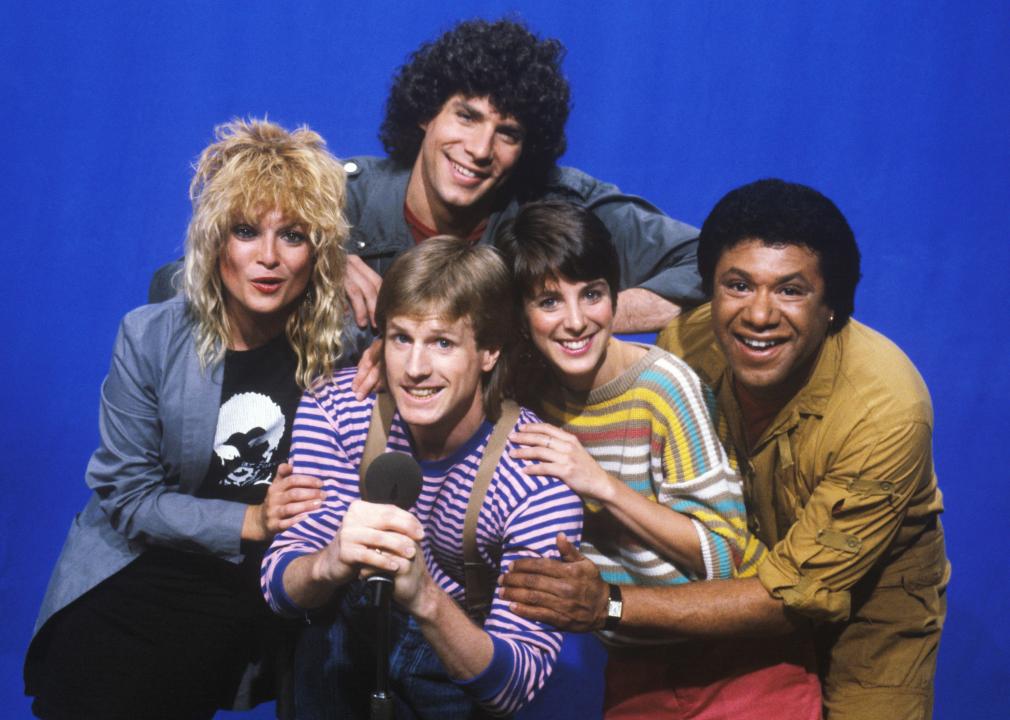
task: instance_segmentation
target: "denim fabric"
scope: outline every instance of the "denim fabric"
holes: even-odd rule
[[[333,720],[347,718],[369,718],[370,697],[375,685],[376,652],[375,641],[376,612],[368,606],[368,597],[363,582],[349,586],[340,601],[337,616],[333,622],[309,625],[300,636],[295,657],[295,694],[296,716],[300,720]],[[391,614],[389,679],[396,720],[436,718],[481,718],[487,716],[448,676],[444,667],[413,619],[394,605]]]

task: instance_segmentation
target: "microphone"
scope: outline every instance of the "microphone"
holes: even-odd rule
[[[415,503],[420,493],[422,480],[422,472],[420,467],[411,455],[400,452],[389,452],[377,456],[367,469],[362,488],[362,498],[369,503],[392,504],[407,511]],[[366,582],[372,590],[372,603],[376,608],[383,603],[384,597],[393,583],[391,577],[384,573],[370,576]]]
[[[402,509],[407,510],[415,503],[420,493],[422,478],[422,470],[412,456],[402,452],[388,452],[377,456],[367,469],[362,490],[362,498],[369,503],[393,504]]]
[[[420,493],[422,478],[421,468],[412,456],[400,452],[390,452],[377,456],[366,470],[361,489],[362,497],[367,502],[395,505],[407,511],[416,501]],[[377,651],[376,656],[376,684],[370,698],[370,720],[394,720],[393,698],[390,694],[389,675],[390,633],[390,598],[393,582],[390,575],[384,573],[370,576],[366,582],[375,618]]]

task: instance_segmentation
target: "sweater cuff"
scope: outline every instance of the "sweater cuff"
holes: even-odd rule
[[[509,681],[512,675],[514,663],[512,649],[506,641],[493,635],[489,635],[493,644],[493,653],[491,661],[483,671],[472,678],[465,680],[454,680],[454,682],[478,702],[486,705],[498,697]]]
[[[286,592],[283,579],[287,568],[293,560],[302,557],[305,553],[289,552],[279,558],[273,568],[268,584],[269,599],[275,611],[279,614],[289,617],[306,617],[307,611],[295,603]]]

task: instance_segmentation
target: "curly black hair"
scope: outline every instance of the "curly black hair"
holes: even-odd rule
[[[540,39],[520,22],[503,19],[493,22],[478,19],[461,22],[432,42],[421,45],[397,72],[386,104],[386,114],[380,129],[379,137],[390,158],[400,165],[411,167],[419,151],[425,133],[419,126],[435,117],[449,98],[457,94],[469,97],[488,97],[499,114],[516,117],[525,130],[523,148],[515,172],[516,185],[526,193],[540,187],[566,147],[565,126],[570,108],[570,89],[559,67],[566,51],[557,39]]]
[[[825,302],[835,314],[828,332],[836,332],[844,327],[854,310],[855,290],[860,278],[860,253],[851,227],[837,206],[824,195],[810,187],[777,179],[762,179],[732,190],[719,201],[703,223],[698,240],[697,261],[704,291],[711,297],[716,266],[723,253],[749,239],[759,239],[767,245],[797,245],[806,247],[817,255],[820,272],[825,282]]]

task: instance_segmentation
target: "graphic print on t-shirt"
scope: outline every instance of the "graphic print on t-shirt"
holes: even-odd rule
[[[253,391],[233,395],[221,406],[214,443],[214,455],[221,468],[221,485],[243,487],[259,484],[268,484],[272,481],[276,463],[274,458],[285,428],[285,419],[281,407],[267,396]]]

